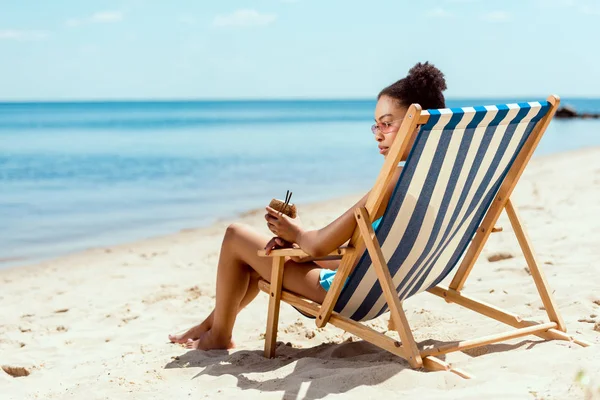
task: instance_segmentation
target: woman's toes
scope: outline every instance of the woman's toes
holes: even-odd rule
[[[188,339],[186,343],[185,344],[185,348],[190,349],[197,349],[198,347],[198,340],[196,340]]]
[[[169,334],[169,340],[173,343],[183,343],[185,342],[184,335],[177,335]]]

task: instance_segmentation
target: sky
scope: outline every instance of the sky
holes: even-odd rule
[[[600,0],[442,0],[416,1],[282,0],[232,1],[182,0],[175,2],[143,0],[82,1],[78,0],[0,0],[0,99],[6,101],[35,100],[164,99],[372,98],[383,88],[406,75],[408,69],[418,61],[430,61],[444,72],[448,86],[446,97],[509,97],[546,96],[551,93],[572,97],[600,97]]]

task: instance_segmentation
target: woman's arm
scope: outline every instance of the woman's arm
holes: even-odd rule
[[[354,215],[355,208],[365,207],[369,192],[354,205],[335,220],[323,228],[315,230],[311,230],[307,231],[303,230],[299,231],[295,242],[299,245],[302,250],[314,257],[320,257],[328,254],[343,245],[352,235],[356,227],[356,221]]]
[[[267,219],[269,222],[269,226],[274,233],[286,240],[297,243],[301,249],[313,257],[321,257],[326,255],[343,245],[352,235],[356,227],[356,222],[354,214],[354,210],[359,207],[365,207],[369,192],[354,205],[338,218],[323,228],[316,230],[307,231],[296,225],[293,220],[284,215],[278,215],[276,211],[268,208],[269,215]],[[396,184],[402,168],[400,166],[395,173],[388,186],[385,193],[383,204],[387,204]],[[375,220],[383,214],[385,207],[380,207],[379,212],[371,219]]]

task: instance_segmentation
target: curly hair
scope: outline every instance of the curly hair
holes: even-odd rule
[[[445,107],[445,99],[442,92],[447,88],[444,74],[432,64],[428,62],[422,63],[419,62],[409,70],[408,75],[387,87],[380,92],[377,98],[384,96],[390,97],[396,100],[402,106],[407,107],[414,103],[418,103],[423,109],[436,109]]]

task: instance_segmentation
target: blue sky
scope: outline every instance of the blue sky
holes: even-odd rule
[[[371,98],[384,86],[402,77],[415,62],[430,60],[446,74],[448,85],[447,97],[545,96],[551,92],[566,96],[600,97],[600,0],[539,0],[503,1],[471,0],[391,1],[293,0],[224,1],[145,1],[141,0],[97,1],[58,0],[54,1],[0,0],[0,100],[58,99],[149,99],[192,98],[215,99],[248,98]]]

